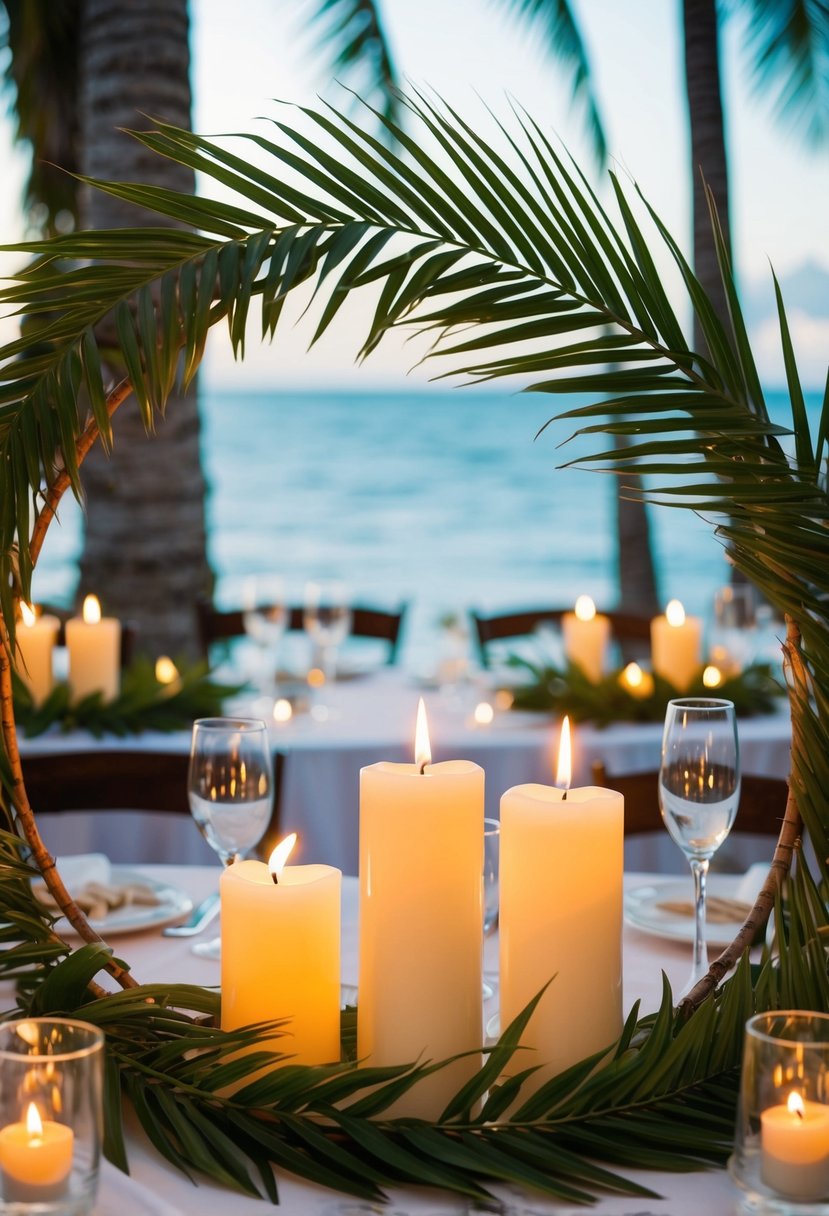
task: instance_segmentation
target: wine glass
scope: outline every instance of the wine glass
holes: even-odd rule
[[[688,984],[680,995],[684,996],[708,970],[708,959],[705,932],[706,879],[711,857],[729,833],[737,811],[740,792],[739,746],[734,705],[730,701],[713,698],[683,698],[669,701],[666,712],[659,777],[659,800],[662,816],[669,833],[688,858],[695,884],[695,925],[693,966]]]
[[[304,628],[316,650],[320,653],[322,669],[326,682],[336,679],[337,650],[350,632],[352,616],[346,585],[339,581],[308,581],[305,592],[303,619]]]
[[[194,721],[188,776],[188,797],[191,815],[205,839],[226,866],[243,856],[261,840],[271,819],[274,798],[271,755],[267,729],[263,720],[243,718],[207,718]],[[194,946],[194,952],[204,957],[219,958],[219,939]]]
[[[276,678],[279,644],[287,626],[288,615],[282,578],[274,575],[255,575],[246,580],[243,589],[243,624],[247,635],[261,651],[261,666],[258,675],[261,690],[266,694],[273,694]]]
[[[498,926],[499,912],[499,863],[500,841],[500,821],[493,818],[484,818],[483,916],[483,932],[485,938],[491,935]],[[496,991],[496,983],[485,976],[483,983],[483,999],[488,999],[494,996]]]

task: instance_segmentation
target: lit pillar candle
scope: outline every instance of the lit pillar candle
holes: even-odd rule
[[[82,618],[71,618],[66,625],[66,640],[69,657],[69,684],[72,700],[77,701],[96,692],[101,694],[104,702],[112,701],[118,696],[120,684],[120,657],[121,629],[120,622],[113,618],[102,618],[99,600],[91,594],[84,599]]]
[[[18,654],[17,672],[29,690],[35,703],[39,704],[47,698],[53,689],[53,652],[60,624],[56,616],[48,614],[37,616],[30,606],[21,602],[21,620],[16,629],[16,639]]]
[[[761,1171],[763,1183],[781,1195],[792,1199],[813,1200],[829,1197],[829,1106],[812,1101],[805,1101],[795,1092],[789,1095],[788,1104],[775,1106],[761,1112]]]
[[[562,631],[565,654],[569,662],[579,666],[588,678],[595,683],[599,682],[603,674],[606,652],[610,634],[610,619],[603,615],[597,615],[594,602],[588,595],[578,596],[573,613],[565,613],[562,618]]]
[[[14,1123],[0,1129],[0,1165],[3,1199],[9,1202],[32,1203],[46,1203],[61,1198],[65,1193],[72,1164],[74,1135],[71,1128],[51,1120],[43,1120],[35,1103],[29,1102],[25,1121]]]
[[[533,1088],[594,1052],[610,1046],[622,1030],[622,955],[623,797],[617,792],[594,787],[570,789],[569,721],[564,719],[556,787],[532,784],[509,789],[501,799],[500,934],[501,1028],[505,1028],[549,982],[521,1038],[525,1050],[513,1060],[514,1069],[543,1065],[528,1083]]]
[[[664,678],[680,691],[686,691],[701,668],[701,622],[699,618],[686,616],[683,606],[678,600],[672,600],[667,606],[665,614],[651,620],[651,641],[652,665],[654,673]]]
[[[263,1020],[288,1019],[283,1035],[264,1044],[265,1049],[291,1054],[290,1063],[313,1064],[337,1062],[340,1057],[340,933],[341,871],[326,865],[284,866],[285,861],[297,837],[293,833],[274,849],[268,864],[253,860],[237,861],[223,871],[220,882],[221,912],[221,1028],[228,1031]]]
[[[473,1052],[482,1045],[482,906],[484,775],[482,768],[466,760],[432,764],[422,700],[419,707],[415,764],[379,763],[361,770],[360,805],[360,967],[358,1010],[358,1056],[369,1066],[399,1065],[417,1061],[438,1061],[461,1052]],[[395,1104],[393,1114],[436,1119],[459,1088],[480,1067],[480,1057],[474,1054],[423,1080]]]

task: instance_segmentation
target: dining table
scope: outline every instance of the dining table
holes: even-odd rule
[[[548,714],[503,708],[495,686],[484,674],[439,687],[395,666],[377,670],[346,672],[341,679],[314,689],[294,683],[276,691],[290,707],[290,717],[274,720],[274,697],[249,694],[233,702],[233,712],[262,717],[269,723],[272,750],[283,758],[278,799],[280,831],[297,833],[296,861],[335,865],[347,874],[357,874],[360,769],[380,761],[412,761],[418,698],[425,700],[434,761],[465,758],[484,768],[486,816],[498,818],[501,795],[515,784],[552,783],[561,722]],[[124,817],[78,814],[47,816],[46,841],[55,853],[101,849],[117,861],[208,862],[212,854],[188,818],[156,814],[149,829],[147,815]],[[655,769],[659,766],[662,723],[619,723],[602,728],[584,722],[573,731],[573,786],[591,784],[591,765],[601,759],[609,775]],[[776,712],[739,720],[741,762],[744,773],[787,778],[789,770],[790,724],[784,699]],[[21,754],[59,754],[66,750],[95,748],[187,752],[190,744],[190,731],[146,732],[135,736],[94,738],[81,730],[66,734],[54,729],[33,739],[21,738]],[[685,860],[670,840],[657,838],[626,842],[626,865],[642,869],[684,871]],[[756,859],[750,851],[741,856],[740,865]]]
[[[160,1156],[149,1143],[134,1116],[127,1111],[126,1130],[130,1176],[126,1179],[108,1164],[103,1170],[96,1216],[184,1216],[197,1210],[201,1216],[262,1216],[267,1201],[240,1195],[199,1176],[188,1178]],[[731,1216],[740,1211],[738,1193],[724,1167],[686,1173],[670,1173],[620,1169],[659,1197],[605,1195],[590,1209],[552,1201],[542,1194],[508,1186],[493,1187],[503,1216],[574,1216],[588,1209],[600,1216]],[[623,930],[624,1002],[626,1011],[640,998],[643,1013],[657,1007],[661,994],[663,972],[677,991],[688,977],[691,947],[688,940],[672,940],[626,923]],[[138,982],[175,981],[210,986],[219,984],[219,963],[192,953],[194,939],[164,937],[157,925],[112,940],[120,956],[128,961]],[[384,1209],[276,1171],[282,1216],[379,1216]],[[432,1190],[396,1187],[389,1193],[388,1216],[464,1216],[473,1209],[463,1198]],[[358,1004],[358,879],[345,877],[342,888],[342,979],[344,999]],[[216,867],[199,866],[143,865],[135,867],[144,879],[177,887],[196,902],[216,889]],[[497,1008],[498,930],[484,941],[484,969],[495,995],[484,1002],[482,1023],[489,1026]],[[672,881],[664,876],[628,872],[625,877],[625,895]],[[215,921],[201,935],[215,934]]]

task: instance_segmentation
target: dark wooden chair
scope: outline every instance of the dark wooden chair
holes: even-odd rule
[[[664,830],[658,799],[658,770],[618,775],[608,774],[602,761],[596,760],[592,766],[593,785],[615,789],[625,798],[625,835],[630,836]],[[734,828],[735,832],[777,836],[787,803],[788,785],[785,780],[753,775],[743,775],[741,782],[740,801]]]
[[[80,752],[56,752],[44,755],[23,755],[22,760],[23,774],[30,802],[36,813],[97,812],[114,812],[130,810],[190,815],[187,788],[189,756],[186,752],[110,749],[103,746]],[[274,808],[271,820],[259,849],[260,855],[267,856],[279,836],[279,801],[284,755],[277,753],[274,757]]]
[[[388,643],[387,664],[393,664],[397,659],[402,625],[407,608],[405,604],[393,612],[362,606],[352,607],[351,636],[381,640]],[[243,610],[220,610],[208,601],[200,601],[197,605],[197,618],[201,650],[205,657],[209,657],[210,647],[215,643],[232,640],[245,634]],[[287,629],[294,631],[303,631],[303,608],[291,607]]]
[[[489,616],[483,616],[474,611],[470,613],[480,661],[483,667],[488,667],[487,646],[492,642],[529,636],[540,624],[560,625],[564,613],[573,609],[552,609],[542,608]],[[650,646],[650,618],[626,612],[610,611],[603,614],[609,617],[612,638],[618,642],[626,659],[648,655]]]

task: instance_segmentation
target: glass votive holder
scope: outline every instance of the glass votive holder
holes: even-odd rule
[[[0,1211],[6,1216],[84,1216],[92,1210],[96,1197],[103,1126],[102,1103],[104,1036],[98,1028],[84,1022],[57,1018],[25,1018],[0,1023]]]
[[[777,1216],[829,1216],[829,1015],[804,1011],[774,1011],[756,1015],[747,1022],[734,1152],[728,1165],[733,1179],[742,1190],[744,1210]]]

